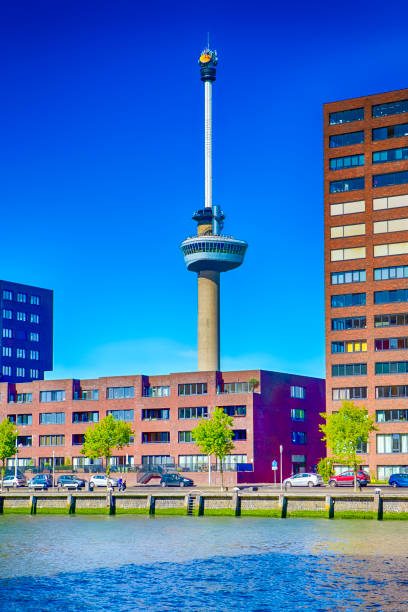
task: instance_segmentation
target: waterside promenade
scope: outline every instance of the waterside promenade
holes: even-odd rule
[[[408,519],[408,492],[401,493],[392,490],[376,493],[375,489],[363,492],[323,490],[308,492],[255,492],[245,491],[223,492],[212,490],[191,490],[180,492],[154,490],[150,491],[131,491],[122,493],[86,492],[7,492],[0,493],[0,514],[13,513],[34,514],[143,514],[147,516],[162,515],[219,516],[260,516],[280,518],[301,517],[396,519]]]

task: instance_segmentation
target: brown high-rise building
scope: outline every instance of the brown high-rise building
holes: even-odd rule
[[[342,399],[351,399],[360,405],[364,405],[375,419],[378,431],[371,435],[367,448],[361,448],[361,462],[376,478],[385,479],[393,472],[408,472],[408,89],[324,104],[324,161],[325,247],[327,410],[331,412],[337,410]]]

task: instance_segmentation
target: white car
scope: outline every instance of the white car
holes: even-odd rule
[[[323,477],[321,475],[314,473],[298,473],[284,480],[283,484],[286,488],[298,486],[306,486],[311,487],[323,485],[324,483]]]
[[[107,479],[105,474],[101,475],[94,475],[90,478],[89,482],[90,488],[95,487],[107,487]],[[109,482],[110,486],[115,487],[119,486],[118,485],[118,479],[110,478],[109,477]]]
[[[12,487],[14,488],[26,486],[26,484],[27,484],[25,479],[21,477],[8,475],[4,477],[3,482],[3,486],[6,487]]]

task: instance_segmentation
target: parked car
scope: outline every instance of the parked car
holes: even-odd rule
[[[406,473],[397,473],[390,476],[388,484],[394,488],[399,487],[407,487],[408,485],[408,474]]]
[[[354,470],[343,472],[335,476],[332,476],[328,482],[329,486],[354,486]],[[370,483],[371,479],[369,474],[363,471],[357,471],[356,475],[357,479],[357,486],[365,486]]]
[[[18,476],[17,477],[13,475],[8,475],[4,477],[3,482],[3,486],[6,487],[11,487],[16,488],[26,486],[27,482],[26,482],[25,478]]]
[[[162,487],[171,486],[181,486],[179,487],[193,486],[194,484],[192,480],[184,477],[178,474],[173,474],[164,474],[160,480],[160,484]]]
[[[73,475],[62,475],[58,478],[57,485],[58,488],[75,489],[77,490],[85,487],[86,481],[82,479],[78,478]]]
[[[50,475],[42,474],[38,474],[35,476],[30,480],[29,480],[27,484],[29,488],[46,490],[47,488],[51,488],[53,484],[52,479]]]
[[[89,484],[91,490],[95,487],[107,487],[107,478],[105,474],[100,474],[102,475],[96,474],[98,475],[93,475],[90,479]],[[109,478],[109,483],[111,487],[117,487],[118,485],[118,479],[113,478]]]
[[[324,485],[324,482],[322,476],[316,473],[312,473],[299,473],[292,476],[284,480],[282,484],[286,487],[305,486],[311,487]]]

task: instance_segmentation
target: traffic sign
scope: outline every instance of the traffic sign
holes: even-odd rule
[[[273,460],[272,463],[272,470],[274,470],[274,471],[278,469],[278,464],[276,460]]]

